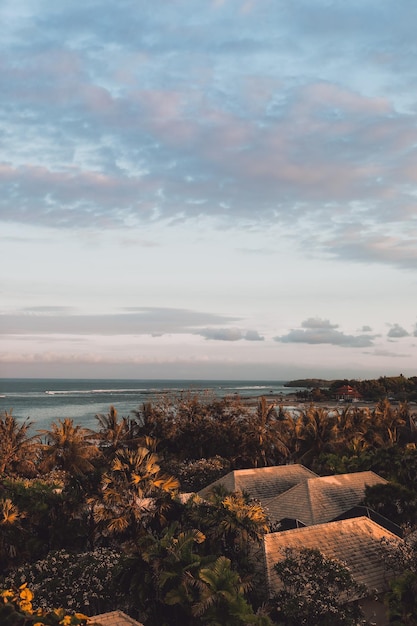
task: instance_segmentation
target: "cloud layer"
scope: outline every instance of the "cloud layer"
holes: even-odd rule
[[[388,375],[392,357],[407,372],[415,374],[417,325],[416,277],[417,259],[417,92],[415,66],[417,5],[410,0],[395,4],[378,0],[335,2],[324,0],[173,0],[152,5],[144,0],[74,0],[54,5],[48,0],[3,0],[0,4],[2,35],[0,46],[0,237],[3,259],[0,362],[7,376],[22,375],[24,362],[36,373],[36,363],[58,363],[77,376],[77,366],[113,364],[153,364],[178,376],[210,371],[215,377],[238,370],[282,378],[295,369],[352,372],[360,368],[377,373],[382,361]]]
[[[164,4],[155,12],[146,1],[67,3],[56,12],[46,0],[14,2],[5,0],[1,10],[4,36],[1,48],[0,79],[2,98],[0,109],[3,155],[0,159],[1,208],[3,220],[63,228],[97,227],[101,228],[128,227],[155,220],[204,215],[233,221],[274,222],[284,227],[297,222],[301,232],[308,232],[312,223],[320,235],[322,253],[345,259],[415,268],[417,259],[416,150],[417,133],[413,61],[414,34],[409,26],[417,15],[416,7],[408,1],[397,7],[376,2],[340,4],[272,1],[249,3],[237,0],[199,4],[185,0]],[[390,236],[380,232],[381,225],[390,225]]]

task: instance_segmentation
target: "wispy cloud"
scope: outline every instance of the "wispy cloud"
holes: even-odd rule
[[[183,309],[146,307],[134,309],[130,312],[98,315],[67,315],[63,309],[57,315],[54,308],[42,307],[32,312],[0,315],[0,329],[2,334],[59,334],[82,335],[131,335],[150,334],[156,336],[172,333],[185,333],[196,334],[196,329],[207,324],[219,324],[227,322],[235,322],[237,318]],[[198,331],[200,335],[204,331]]]
[[[100,6],[71,2],[57,14],[27,4],[21,13],[7,0],[4,11],[6,36],[2,45],[0,126],[4,128],[3,145],[5,157],[0,165],[2,219],[62,228],[98,227],[108,229],[175,217],[217,216],[234,222],[271,220],[286,225],[307,220],[328,232],[322,247],[337,258],[416,267],[416,238],[405,234],[415,222],[415,173],[416,113],[404,105],[406,73],[412,71],[409,57],[400,52],[411,33],[408,26],[415,9],[407,4],[407,12],[384,8],[384,20],[377,4],[331,7],[297,0],[289,6],[283,2],[241,3],[236,0],[199,8],[199,20],[195,20],[192,2],[166,3],[156,15],[145,2],[124,2],[121,8],[105,0]],[[355,220],[360,206],[362,237],[351,239],[339,229]],[[405,229],[390,236],[374,234],[374,224],[400,223]],[[374,33],[360,26],[366,20],[379,27]],[[398,63],[405,84],[399,84]]]
[[[372,356],[391,358],[409,358],[411,355],[411,353],[400,353],[389,350],[381,349],[376,349],[371,352],[364,352],[364,354],[368,354]]]
[[[292,362],[308,369],[329,358],[329,371],[336,362],[353,370],[360,368],[358,348],[365,367],[379,367],[379,356],[398,343],[410,352],[401,369],[415,368],[415,313],[410,307],[417,265],[417,122],[414,48],[417,5],[409,0],[396,4],[377,1],[338,3],[319,0],[228,0],[159,2],[158,9],[144,0],[64,1],[56,10],[45,0],[1,0],[2,37],[0,43],[0,212],[2,249],[8,265],[3,281],[0,327],[5,351],[49,354],[71,360],[112,362],[112,358],[129,358],[133,343],[145,363],[188,351],[189,359],[230,364],[229,375],[246,354],[247,373],[255,359],[266,363],[275,377],[278,362],[287,376]]]

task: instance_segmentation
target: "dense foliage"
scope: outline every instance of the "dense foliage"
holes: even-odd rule
[[[71,613],[61,608],[55,608],[50,610],[38,609],[34,609],[32,602],[34,595],[30,588],[29,589],[26,582],[18,587],[0,590],[0,623],[4,626],[82,626],[87,624],[87,616],[77,612]]]
[[[122,552],[107,548],[97,548],[93,551],[80,553],[71,553],[64,550],[49,552],[45,559],[21,566],[12,571],[5,579],[6,588],[17,587],[23,579],[29,586],[34,594],[36,607],[49,610],[56,606],[62,606],[70,610],[75,610],[91,615],[123,607],[123,599],[118,596],[114,583],[115,575],[121,565],[123,558]]]
[[[145,404],[131,418],[119,417],[113,406],[107,415],[97,415],[97,432],[86,430],[68,418],[33,436],[26,423],[20,425],[10,412],[0,417],[0,571],[4,571],[3,589],[15,589],[3,596],[10,624],[19,624],[21,608],[15,590],[28,582],[35,593],[33,611],[51,612],[53,607],[62,606],[61,619],[71,619],[67,611],[91,613],[121,608],[149,626],[177,624],[199,626],[203,624],[309,624],[307,614],[318,615],[324,593],[335,621],[330,623],[324,611],[314,624],[354,624],[354,606],[344,600],[358,590],[348,571],[314,553],[291,554],[278,568],[285,588],[272,604],[267,600],[265,583],[257,565],[256,548],[272,526],[260,504],[241,493],[229,493],[217,487],[204,500],[195,494],[183,497],[184,492],[195,492],[231,470],[300,462],[321,475],[372,469],[389,480],[390,484],[367,489],[365,503],[409,532],[416,530],[417,494],[415,479],[417,468],[416,416],[406,403],[392,404],[385,398],[372,406],[343,405],[334,410],[307,403],[294,414],[264,398],[252,407],[236,397],[219,399],[183,393],[155,404]],[[400,602],[412,603],[416,571],[408,560],[399,570],[402,576],[394,580],[387,607],[395,615]],[[290,565],[300,578],[290,578]],[[305,596],[305,585],[312,591]]]

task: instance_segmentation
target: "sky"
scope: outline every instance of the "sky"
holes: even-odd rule
[[[0,51],[0,377],[38,377],[287,380],[303,377],[356,378],[417,374],[417,5],[414,0],[187,0],[63,0],[2,0]]]

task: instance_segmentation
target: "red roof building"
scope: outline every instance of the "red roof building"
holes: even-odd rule
[[[351,401],[360,399],[362,397],[360,393],[355,389],[349,385],[346,385],[339,388],[335,393],[336,399],[344,401]]]

